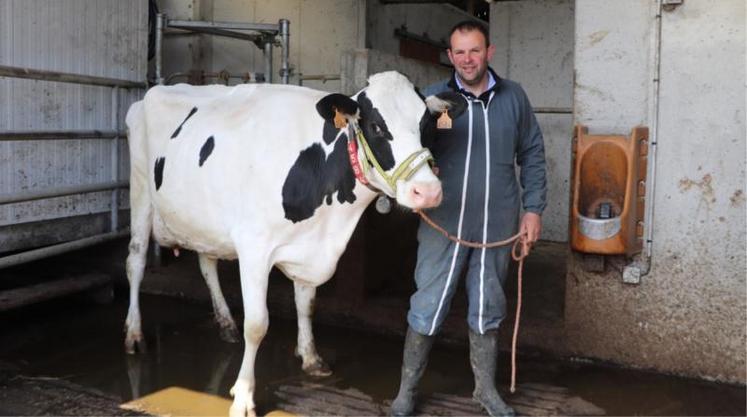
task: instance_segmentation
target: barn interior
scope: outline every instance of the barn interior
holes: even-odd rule
[[[745,284],[745,69],[745,6],[738,0],[634,0],[627,6],[612,0],[415,1],[411,0],[162,0],[119,2],[114,0],[0,1],[0,27],[7,28],[0,45],[0,170],[0,318],[2,322],[0,413],[24,415],[61,414],[72,406],[62,400],[20,399],[18,380],[45,386],[47,377],[104,392],[118,404],[170,386],[179,386],[225,398],[240,364],[241,345],[223,343],[213,322],[210,297],[192,251],[151,246],[142,292],[145,335],[151,349],[141,356],[125,356],[122,344],[128,294],[125,268],[129,231],[129,166],[124,117],[129,106],[155,84],[198,84],[284,83],[353,95],[371,74],[388,69],[400,70],[421,88],[451,74],[445,50],[451,25],[470,18],[488,25],[496,52],[490,64],[500,76],[520,82],[527,92],[544,135],[548,167],[548,207],[543,216],[543,236],[525,264],[519,344],[519,377],[526,394],[515,398],[522,414],[629,415],[745,415],[747,288]],[[399,206],[382,215],[371,205],[361,219],[332,279],[318,289],[314,321],[321,353],[333,366],[333,378],[319,381],[303,376],[294,357],[295,311],[292,282],[273,268],[267,297],[272,325],[260,351],[258,409],[263,414],[277,409],[324,414],[383,414],[396,388],[417,246],[418,217]],[[637,205],[621,251],[606,254],[575,233],[583,218],[601,209],[584,191],[610,164],[583,164],[582,131],[573,126],[586,126],[596,139],[609,134],[628,142],[634,126],[646,127],[645,150],[621,155],[634,160],[637,176],[629,175]],[[465,405],[472,388],[467,354],[466,297],[462,282],[442,330],[424,385],[426,392],[454,395],[421,413],[440,415],[478,414],[482,411]],[[500,388],[506,390],[511,335],[519,293],[513,264],[507,289],[509,317],[501,328]],[[238,324],[243,313],[237,261],[221,261],[218,268],[223,292]],[[297,391],[319,383],[340,409],[325,409]],[[78,409],[77,414],[119,413],[118,408]],[[716,63],[704,68],[698,60]]]

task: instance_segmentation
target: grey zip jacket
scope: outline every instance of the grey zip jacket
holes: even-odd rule
[[[519,177],[521,185],[521,200],[525,211],[541,214],[546,206],[546,172],[543,137],[526,94],[519,84],[499,77],[489,68],[496,85],[478,97],[458,88],[454,75],[449,79],[427,87],[424,92],[426,96],[452,90],[460,93],[468,102],[468,108],[457,118],[453,120],[451,129],[438,129],[434,142],[429,147],[433,154],[440,172],[439,176],[443,183],[444,200],[440,206],[427,212],[453,234],[475,241],[491,241],[505,239],[516,232],[519,209],[520,188],[517,184],[515,162],[519,168]],[[487,228],[483,227],[487,220]]]
[[[519,210],[520,189],[517,182],[515,163],[520,167],[523,206],[526,211],[541,214],[545,207],[546,181],[543,138],[526,95],[517,83],[501,79],[490,69],[495,84],[478,98],[458,88],[455,78],[428,87],[424,93],[430,95],[452,90],[458,92],[467,103],[467,109],[453,120],[451,129],[438,129],[432,143],[424,143],[433,153],[442,183],[444,196],[442,205],[427,211],[429,215],[452,234],[463,239],[483,243],[506,239],[516,233]],[[506,314],[506,300],[503,287],[506,280],[510,261],[510,247],[487,249],[474,249],[455,244],[422,221],[418,230],[418,257],[415,272],[416,291],[411,297],[407,324],[420,334],[433,335],[438,332],[447,314],[460,277],[464,273],[469,306],[467,320],[471,329],[481,334],[499,327]]]

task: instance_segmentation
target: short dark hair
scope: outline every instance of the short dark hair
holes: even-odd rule
[[[477,21],[473,20],[464,20],[454,25],[451,30],[449,34],[449,48],[451,48],[450,40],[452,35],[457,31],[464,32],[472,31],[477,30],[483,35],[486,43],[486,47],[490,45],[488,30],[485,25]]]

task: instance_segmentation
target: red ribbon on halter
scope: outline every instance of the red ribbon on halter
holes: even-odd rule
[[[365,185],[368,185],[369,183],[364,174],[359,160],[357,142],[353,136],[349,141],[348,139],[347,147],[350,163],[356,178],[360,182]]]

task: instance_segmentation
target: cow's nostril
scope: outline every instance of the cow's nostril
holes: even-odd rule
[[[413,188],[413,194],[417,196],[419,196],[422,194],[415,188]]]

